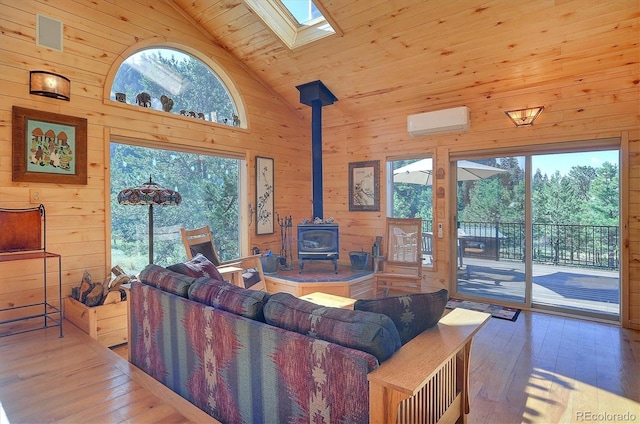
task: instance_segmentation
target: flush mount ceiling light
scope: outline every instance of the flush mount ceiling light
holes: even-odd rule
[[[53,73],[45,71],[30,71],[30,94],[39,95],[57,99],[69,101],[70,99],[70,80],[63,76]]]
[[[544,109],[544,105],[539,107],[537,107],[515,110],[505,112],[505,113],[517,127],[532,126],[534,122]]]

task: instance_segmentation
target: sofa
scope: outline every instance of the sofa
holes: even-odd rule
[[[326,422],[362,423],[387,421],[382,415],[390,413],[377,404],[371,406],[373,395],[396,400],[403,397],[385,394],[384,390],[397,390],[397,384],[380,373],[374,390],[370,378],[409,345],[421,350],[410,338],[421,338],[426,332],[420,326],[428,325],[438,329],[437,321],[420,323],[412,335],[401,328],[403,319],[376,312],[381,304],[365,300],[353,310],[322,307],[287,294],[245,289],[211,277],[206,269],[186,270],[184,266],[164,268],[150,264],[132,284],[129,293],[129,358],[133,364],[219,421],[226,423]],[[446,291],[434,295],[441,316],[447,296]],[[423,386],[434,370],[427,369],[417,372],[424,375]],[[393,302],[406,310],[406,300]],[[432,340],[420,342],[426,347]]]

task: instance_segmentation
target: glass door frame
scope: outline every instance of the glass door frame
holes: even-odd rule
[[[523,303],[477,296],[458,292],[458,282],[457,269],[458,253],[456,248],[450,249],[450,296],[477,301],[494,303],[509,307],[558,313],[586,318],[602,319],[612,323],[612,318],[595,313],[583,312],[561,307],[543,305],[533,302],[533,277],[532,244],[533,234],[532,221],[532,158],[537,155],[592,152],[607,150],[618,150],[619,180],[619,194],[621,201],[625,184],[622,179],[626,172],[622,167],[627,165],[623,159],[623,144],[620,137],[606,139],[577,141],[552,144],[533,145],[519,148],[493,149],[470,151],[450,152],[449,163],[449,185],[451,189],[449,207],[452,212],[451,217],[449,240],[450,246],[456,246],[458,236],[457,231],[458,216],[457,211],[458,191],[456,165],[457,160],[468,160],[504,157],[523,156],[525,160],[525,246],[525,299]],[[620,299],[618,315],[619,322],[624,315],[625,304],[622,299],[625,285],[625,265],[621,262],[619,268],[619,285]],[[622,202],[620,202],[619,214],[620,238],[619,242],[620,256],[624,257],[622,243],[624,239],[623,224],[625,217]]]

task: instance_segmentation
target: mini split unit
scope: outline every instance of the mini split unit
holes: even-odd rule
[[[412,115],[408,116],[407,121],[407,128],[409,133],[413,136],[417,136],[447,132],[459,132],[469,130],[469,107],[457,107],[452,108]]]

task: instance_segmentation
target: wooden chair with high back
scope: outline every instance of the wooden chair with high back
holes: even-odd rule
[[[188,259],[190,259],[197,254],[200,253],[213,263],[216,267],[220,265],[221,261],[214,244],[214,240],[209,225],[206,226],[189,230],[190,229],[181,228],[182,239],[185,247]]]
[[[381,270],[373,274],[376,297],[382,290],[386,297],[390,291],[408,293],[418,293],[422,291],[421,283],[422,279],[422,240],[422,218],[387,218],[386,249],[382,262]]]
[[[227,261],[221,261],[214,243],[214,238],[208,225],[203,227],[189,230],[181,227],[181,233],[187,256],[190,259],[199,253],[204,256],[215,265],[220,273],[225,279],[238,286],[251,289],[260,290],[265,290],[266,286],[264,276],[260,255],[256,255],[238,258]]]
[[[423,263],[433,264],[433,234],[429,232],[422,232],[422,250],[421,255],[423,259]]]

